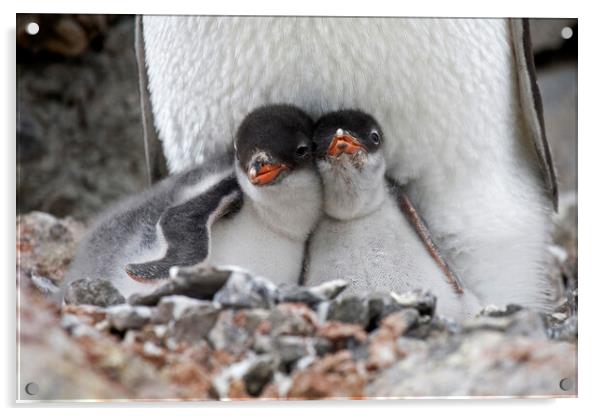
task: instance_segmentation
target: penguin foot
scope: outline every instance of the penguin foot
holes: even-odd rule
[[[140,283],[149,284],[154,284],[158,283],[162,280],[169,278],[169,270],[170,266],[160,261],[146,262],[148,263],[130,264],[126,265],[125,270],[129,277]]]

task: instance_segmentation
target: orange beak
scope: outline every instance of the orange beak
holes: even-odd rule
[[[287,165],[281,164],[264,164],[257,170],[253,169],[253,168],[249,171],[248,176],[251,182],[255,185],[266,185],[274,181],[278,177],[280,173],[288,169]]]
[[[351,154],[352,155],[356,153],[361,150],[367,151],[367,149],[356,139],[353,136],[346,134],[334,136],[330,145],[328,149],[328,155],[336,157],[343,153]]]

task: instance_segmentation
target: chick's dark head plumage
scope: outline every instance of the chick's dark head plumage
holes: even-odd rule
[[[282,104],[263,106],[253,111],[243,120],[236,134],[235,142],[236,156],[242,170],[246,172],[251,182],[256,185],[267,185],[275,183],[292,171],[312,165],[312,138],[313,120],[304,112],[295,106]]]

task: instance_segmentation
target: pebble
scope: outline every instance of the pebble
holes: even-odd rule
[[[343,323],[356,324],[363,328],[367,328],[369,321],[369,313],[367,305],[359,297],[351,296],[331,302],[328,310],[327,319],[343,322]]]
[[[202,268],[188,269],[173,267],[171,271],[171,277],[169,281],[161,285],[154,291],[149,294],[142,295],[138,294],[131,295],[128,301],[130,304],[152,306],[157,305],[161,298],[174,295],[180,295],[195,299],[206,300],[211,300],[216,293],[224,286],[231,274],[231,270],[220,269],[208,267]]]
[[[122,304],[120,305],[112,306],[107,309],[107,316],[110,327],[120,331],[124,331],[132,329],[139,329],[151,321],[152,311],[150,308],[142,306],[133,306],[126,304]]]
[[[267,384],[272,380],[275,370],[274,362],[269,356],[264,358],[259,358],[252,364],[250,366],[242,378],[245,384],[246,389],[249,395],[256,397],[260,395]]]
[[[414,308],[422,315],[431,316],[434,314],[436,306],[436,299],[434,295],[428,291],[418,290],[412,290],[414,291],[409,291],[402,294],[398,294],[394,292],[391,292],[391,296],[398,306],[406,308]]]
[[[181,311],[177,310],[173,315],[173,322],[170,327],[170,331],[175,341],[179,343],[184,342],[192,345],[206,339],[214,325],[221,310],[210,302],[197,301],[199,302],[193,305],[189,305]]]
[[[172,320],[179,320],[190,308],[206,308],[213,307],[215,310],[216,306],[212,302],[195,299],[180,295],[174,295],[161,298],[157,306],[154,310],[153,317],[153,323],[164,324]]]
[[[67,286],[64,297],[65,304],[85,304],[106,307],[125,303],[125,299],[117,289],[112,284],[109,280],[101,279],[81,279],[70,282]]]
[[[266,279],[254,276],[243,269],[233,268],[229,277],[225,284],[215,295],[213,300],[221,304],[226,307],[237,308],[261,308],[268,309],[274,306],[278,299],[278,288],[273,283]]]

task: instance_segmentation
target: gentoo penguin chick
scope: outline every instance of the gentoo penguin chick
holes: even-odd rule
[[[286,105],[263,106],[250,113],[240,125],[235,140],[235,158],[225,157],[211,169],[200,168],[169,178],[110,214],[94,228],[80,249],[70,273],[73,278],[84,277],[110,278],[125,297],[133,293],[144,293],[155,288],[152,283],[160,283],[168,277],[171,266],[194,266],[199,264],[240,266],[277,283],[285,282],[296,283],[301,273],[306,240],[320,217],[322,200],[321,184],[313,163],[311,134],[314,122],[298,108]]]
[[[317,165],[324,187],[324,215],[310,241],[306,281],[309,286],[326,280],[340,278],[351,282],[348,292],[359,295],[379,291],[393,291],[399,293],[414,289],[429,290],[437,296],[438,309],[442,314],[455,318],[463,318],[473,314],[480,309],[476,298],[466,291],[462,294],[456,293],[419,238],[417,234],[398,206],[392,186],[385,177],[386,165],[382,148],[384,139],[381,129],[372,116],[358,110],[343,110],[325,115],[316,123],[313,136]]]

